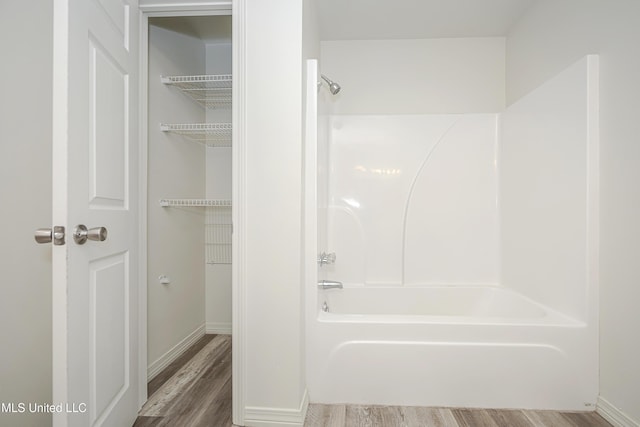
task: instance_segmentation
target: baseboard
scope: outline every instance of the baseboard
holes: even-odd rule
[[[201,325],[185,338],[147,367],[147,382],[151,380],[176,359],[185,351],[196,342],[205,335],[205,325]]]
[[[598,398],[598,399],[596,412],[615,427],[640,427],[640,423],[631,419],[630,417],[621,411],[607,400],[601,397]]]
[[[217,334],[232,335],[232,323],[210,322],[206,322],[206,334]]]
[[[303,427],[309,403],[309,398],[307,390],[305,388],[301,403],[298,409],[268,408],[270,407],[246,407],[244,421],[246,426],[255,427],[283,427],[298,426]]]

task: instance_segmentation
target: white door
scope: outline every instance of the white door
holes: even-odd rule
[[[53,225],[66,227],[66,244],[53,247],[53,384],[54,426],[130,426],[134,422],[138,408],[138,287],[138,159],[138,0],[54,0]],[[74,228],[80,224],[107,229],[107,238],[103,241],[89,240],[82,245],[73,241]]]

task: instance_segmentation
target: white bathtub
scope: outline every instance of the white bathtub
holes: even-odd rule
[[[307,379],[311,401],[317,403],[338,403],[428,406],[577,410],[593,410],[597,370],[597,343],[584,323],[565,316],[508,289],[485,286],[361,287],[318,291],[317,310],[309,327]],[[322,311],[325,303],[329,311]]]

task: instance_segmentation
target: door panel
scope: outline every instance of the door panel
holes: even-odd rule
[[[54,426],[129,426],[134,422],[138,408],[138,179],[138,16],[136,0],[54,0],[54,64],[65,64],[54,68],[54,79],[66,89],[54,92],[54,113],[57,120],[65,120],[67,132],[54,132],[54,153],[66,153],[65,160],[53,163],[54,186],[53,195],[54,224],[63,223],[67,231],[67,244],[54,247],[54,403],[68,404],[77,409],[86,407],[86,411],[65,411],[54,414]],[[107,240],[89,241],[81,245],[74,242],[73,231],[77,224],[107,228]]]
[[[90,161],[89,165],[90,203],[93,208],[107,207],[126,208],[127,169],[128,129],[129,77],[125,70],[98,45],[90,39],[89,68],[89,103]]]
[[[129,302],[130,282],[128,278],[128,252],[89,262],[90,288],[90,332],[91,352],[90,356],[91,394],[91,424],[108,414],[126,393],[130,385],[129,377],[132,361],[128,360],[130,333]]]

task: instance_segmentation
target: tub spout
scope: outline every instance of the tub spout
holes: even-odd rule
[[[340,289],[344,288],[342,283],[338,281],[326,280],[322,280],[318,282],[318,287],[324,289]]]

